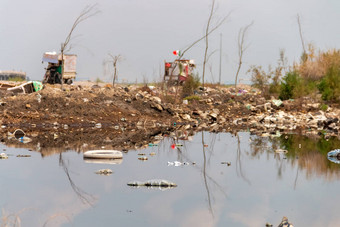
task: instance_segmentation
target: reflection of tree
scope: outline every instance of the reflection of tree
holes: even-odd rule
[[[288,135],[282,135],[278,138],[266,137],[252,137],[251,140],[250,145],[252,152],[250,157],[259,157],[264,154],[267,154],[267,157],[274,157],[278,165],[278,176],[280,179],[288,164],[292,169],[295,165],[297,167],[296,174],[294,181],[294,190],[296,187],[300,170],[304,170],[307,180],[316,175],[324,177],[329,181],[340,178],[340,174],[339,171],[340,165],[330,162],[327,158],[327,153],[332,150],[340,147],[340,142],[336,137],[324,138],[324,136],[311,138],[306,136],[293,134]],[[278,148],[289,151],[285,154],[279,154],[275,152]]]
[[[244,176],[242,168],[241,155],[240,140],[239,135],[240,134],[236,133],[238,146],[237,149],[237,156],[236,167],[237,175],[240,175],[242,178],[243,179],[250,185],[251,184],[249,180]]]
[[[208,186],[206,174],[206,169],[207,161],[205,149],[204,137],[204,133],[203,131],[201,132],[202,136],[202,142],[203,158],[203,162],[204,160],[203,165],[203,175],[205,186],[207,193],[208,200],[209,210],[213,216],[213,212],[211,202],[209,186]]]
[[[226,196],[226,194],[223,189],[221,185],[208,174],[207,169],[211,156],[213,153],[213,148],[215,144],[217,134],[211,134],[212,138],[210,142],[208,147],[205,146],[206,144],[204,140],[204,133],[202,130],[202,136],[201,141],[203,152],[203,166],[201,167],[197,165],[193,165],[194,168],[199,169],[201,173],[202,172],[205,188],[207,192],[207,197],[209,209],[210,212],[213,216],[212,201],[212,197],[211,192],[209,184],[213,184],[215,186],[221,191],[224,196]],[[176,148],[178,152],[178,160],[184,161],[183,160],[193,163],[191,162],[193,161],[189,159],[186,154],[185,144],[184,143],[183,149],[179,147],[176,147]],[[175,143],[175,140],[171,139],[172,143]]]
[[[83,203],[88,204],[91,206],[93,206],[93,202],[91,202],[95,200],[95,198],[93,196],[84,191],[75,184],[73,180],[72,180],[67,166],[63,159],[62,154],[63,153],[60,153],[59,158],[59,165],[63,167],[63,169],[65,172],[72,188],[78,197]]]

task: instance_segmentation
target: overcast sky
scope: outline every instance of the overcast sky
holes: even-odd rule
[[[158,81],[163,73],[164,60],[172,61],[176,58],[171,51],[184,49],[194,41],[203,36],[211,5],[211,0],[60,0],[56,1],[48,0],[0,0],[0,33],[1,37],[0,48],[0,70],[20,70],[25,71],[30,79],[37,80],[42,80],[46,63],[41,64],[42,54],[47,51],[60,51],[60,45],[65,39],[75,19],[86,6],[98,3],[97,8],[101,12],[81,23],[76,29],[71,43],[73,47],[69,53],[78,54],[77,69],[77,80],[100,78],[105,81],[110,81],[111,77],[104,71],[103,62],[108,59],[108,53],[115,55],[121,54],[124,58],[118,63],[119,81],[126,80],[130,82],[147,80],[149,82]],[[310,42],[320,49],[338,48],[340,35],[339,23],[340,19],[340,0],[216,0],[217,8],[212,24],[230,13],[228,20],[210,36],[209,53],[214,52],[209,61],[212,72],[207,68],[206,81],[211,82],[218,82],[219,70],[219,54],[220,34],[222,34],[222,83],[229,83],[234,81],[238,61],[237,48],[238,29],[254,21],[254,25],[248,30],[246,42],[250,45],[244,55],[244,62],[239,78],[244,79],[249,79],[250,75],[246,73],[250,65],[261,65],[266,68],[270,64],[275,66],[278,58],[280,49],[284,49],[290,63],[299,59],[302,52],[302,47],[299,35],[296,15],[299,13],[305,42]],[[197,70],[202,76],[202,65],[204,54],[205,42],[200,42],[185,54],[185,58],[194,59],[198,66]]]

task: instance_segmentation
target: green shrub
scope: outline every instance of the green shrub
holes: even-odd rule
[[[193,94],[194,94],[194,90],[195,90],[199,87],[200,83],[200,79],[198,75],[190,76],[192,75],[190,75],[185,82],[182,87],[182,98],[184,98]]]
[[[321,104],[319,108],[321,109],[319,110],[326,111],[328,109],[328,105],[324,104]]]
[[[326,77],[323,77],[318,85],[319,90],[322,95],[322,99],[328,101],[339,101],[340,99],[340,70],[338,66],[336,65],[332,65],[328,70],[325,76]]]
[[[283,78],[283,79],[280,86],[280,93],[279,98],[282,100],[288,100],[286,99],[294,98],[294,89],[299,85],[300,81],[301,81],[297,72],[288,72]]]

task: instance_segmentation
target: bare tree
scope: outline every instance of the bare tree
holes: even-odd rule
[[[74,31],[79,24],[80,23],[89,18],[99,13],[100,11],[96,9],[97,5],[97,4],[94,5],[85,7],[80,14],[76,19],[73,24],[64,42],[62,43],[61,44],[61,51],[62,67],[62,71],[61,80],[63,84],[64,68],[64,54],[65,52],[70,50],[71,49],[70,42]]]
[[[235,77],[235,90],[237,86],[237,81],[240,70],[243,62],[242,61],[244,52],[245,52],[248,47],[247,44],[245,47],[245,37],[248,29],[252,26],[254,22],[251,22],[251,23],[244,27],[239,30],[238,39],[238,53],[239,59],[238,68]]]
[[[117,62],[122,59],[122,56],[120,54],[118,55],[113,56],[113,55],[109,53],[108,55],[110,56],[113,66],[114,73],[113,74],[113,87],[115,84],[115,82],[117,79],[118,74],[117,69]]]
[[[300,17],[298,13],[297,15],[297,20],[299,31],[300,39],[302,44],[303,52],[302,59],[303,61],[307,60],[306,57],[307,59],[307,55],[304,41],[302,33],[302,29],[301,26]]]
[[[205,36],[205,51],[203,64],[202,81],[203,88],[204,88],[205,74],[205,68],[207,60],[208,44],[209,44],[208,39],[209,29],[211,21],[212,18],[214,13],[215,7],[215,0],[212,0],[212,4],[208,20],[206,27]]]
[[[208,63],[209,61],[210,57],[216,52],[219,51],[217,49],[213,51],[207,56],[207,60],[206,61],[208,64],[208,66],[212,79],[212,83],[216,83],[214,81],[213,69],[213,65]]]

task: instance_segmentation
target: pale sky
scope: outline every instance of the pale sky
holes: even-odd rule
[[[147,80],[148,82],[159,81],[163,72],[163,66],[164,60],[171,61],[176,58],[171,51],[184,49],[194,41],[203,36],[211,5],[211,0],[71,0],[60,0],[56,1],[48,0],[0,0],[0,32],[1,36],[0,49],[0,70],[21,70],[26,72],[28,77],[33,80],[42,80],[46,63],[41,64],[42,54],[47,51],[60,51],[60,45],[65,39],[75,19],[86,6],[98,3],[97,8],[101,13],[84,21],[77,27],[73,35],[71,54],[78,54],[77,69],[77,80],[100,78],[108,83],[112,79],[108,74],[104,75],[103,62],[108,59],[108,53],[124,56],[122,61],[118,63],[119,77],[120,82],[124,79],[130,82]],[[220,19],[230,13],[230,17],[219,29],[212,33],[209,39],[209,53],[215,51],[208,62],[213,71],[211,74],[209,66],[206,70],[206,82],[218,82],[219,72],[219,54],[220,34],[222,34],[222,83],[233,83],[238,63],[237,42],[238,32],[240,28],[254,21],[254,25],[248,31],[246,41],[249,46],[244,55],[242,68],[239,78],[247,80],[251,76],[246,73],[250,65],[262,65],[266,70],[270,63],[274,67],[278,59],[280,49],[284,49],[290,63],[299,59],[302,52],[302,48],[297,24],[296,15],[299,13],[305,42],[310,43],[323,50],[331,48],[339,48],[340,30],[338,26],[340,19],[340,0],[216,0],[217,8],[212,24],[216,23]],[[185,54],[184,58],[194,59],[198,66],[197,70],[201,76],[204,53],[205,42],[200,42]]]

